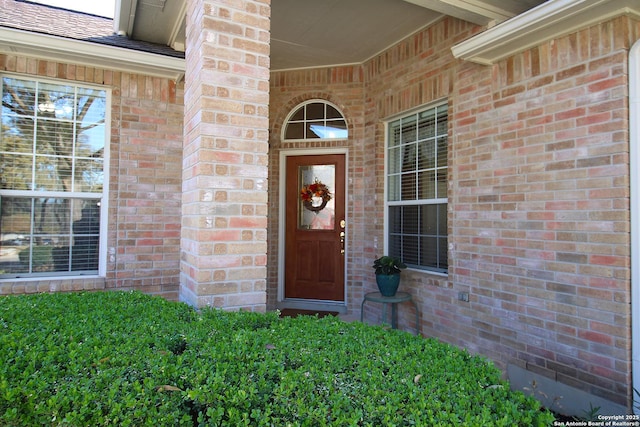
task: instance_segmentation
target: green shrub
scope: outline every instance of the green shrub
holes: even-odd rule
[[[533,426],[550,424],[554,418],[533,399],[509,390],[496,367],[486,360],[437,341],[359,323],[345,323],[333,317],[322,318],[304,317],[279,319],[276,313],[231,313],[208,309],[198,312],[188,306],[137,293],[95,293],[46,294],[0,298],[0,425],[19,426],[243,426],[453,426]]]
[[[34,270],[38,270],[50,265],[52,261],[52,246],[33,246],[30,251],[29,247],[19,252],[19,259],[21,263],[25,266],[29,266],[30,257],[32,257],[32,262],[31,264]]]

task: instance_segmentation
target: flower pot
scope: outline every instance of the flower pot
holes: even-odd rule
[[[376,274],[376,282],[378,286],[380,293],[384,296],[394,296],[398,290],[400,279],[400,274],[390,274],[392,275]]]

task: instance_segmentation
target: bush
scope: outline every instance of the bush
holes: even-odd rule
[[[30,251],[29,247],[19,252],[19,260],[23,266],[27,266],[31,265],[34,271],[46,270],[52,261],[52,248],[49,246],[33,246]],[[30,260],[32,261],[30,265]]]
[[[279,319],[276,313],[232,313],[209,309],[198,312],[188,306],[137,293],[108,292],[102,293],[42,294],[0,298],[0,425],[23,426],[49,425],[60,426],[242,426],[375,426],[412,425],[523,426],[548,425],[554,416],[540,409],[538,402],[510,389],[495,366],[484,359],[437,341],[359,323],[345,323],[333,317],[317,318],[307,316]]]

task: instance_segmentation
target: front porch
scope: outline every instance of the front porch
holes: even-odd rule
[[[176,60],[144,63],[145,55],[129,52],[126,58],[93,43],[25,33],[23,28],[0,28],[2,77],[46,84],[98,88],[106,92],[105,173],[110,179],[104,189],[99,268],[89,274],[2,278],[1,294],[92,290],[135,289],[198,305],[263,312],[283,308],[315,308],[358,319],[364,294],[375,290],[371,261],[389,250],[392,231],[390,218],[418,218],[408,205],[419,202],[435,221],[416,231],[397,220],[393,238],[426,240],[434,251],[403,273],[402,290],[411,293],[421,312],[420,333],[489,357],[506,373],[510,367],[572,387],[630,409],[633,404],[632,305],[631,224],[632,154],[638,138],[629,93],[639,74],[629,63],[633,45],[640,39],[640,13],[632,0],[551,1],[491,28],[450,16],[440,16],[409,36],[358,63],[276,70],[270,65],[270,3],[243,0],[244,11],[215,1],[189,0],[186,59],[177,61],[186,73],[177,72]],[[287,297],[282,287],[287,261],[282,253],[284,182],[282,155],[339,152],[346,154],[344,298],[339,303]],[[282,130],[290,113],[309,100],[323,100],[340,109],[350,131],[347,138],[303,141],[284,138]],[[400,141],[396,152],[389,148],[391,138],[411,133],[402,126],[403,120],[446,107],[448,117],[437,166],[412,162],[418,140]],[[408,200],[419,192],[417,185],[395,200],[389,182],[397,175],[416,175],[430,169],[421,200]],[[412,329],[412,316],[399,316],[399,328]],[[32,3],[1,0],[5,4],[27,7]],[[371,309],[364,319],[375,322],[379,314]],[[95,53],[73,47],[94,47]],[[399,121],[396,135],[389,127]]]

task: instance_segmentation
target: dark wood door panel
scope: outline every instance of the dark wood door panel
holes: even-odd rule
[[[343,242],[340,235],[344,228],[345,208],[345,155],[329,155],[293,156],[287,158],[286,172],[287,176],[285,211],[285,297],[306,299],[340,301],[344,301],[344,263]],[[316,167],[321,171],[323,178],[329,186],[332,197],[330,202],[319,211],[310,211],[301,200],[300,192],[301,188],[310,184],[311,175],[307,172],[313,172]],[[327,174],[327,170],[334,171],[333,175]],[[322,221],[315,220],[322,217]]]

